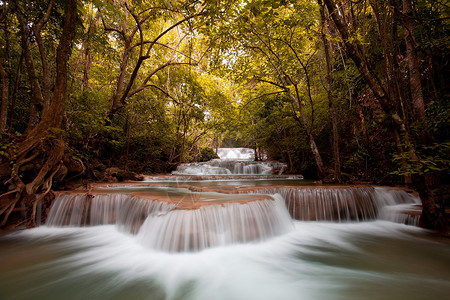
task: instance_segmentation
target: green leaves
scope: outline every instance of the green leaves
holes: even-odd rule
[[[436,143],[431,146],[427,146],[423,147],[417,152],[420,157],[418,158],[411,158],[409,153],[405,151],[402,155],[397,153],[393,155],[393,160],[402,165],[397,170],[392,172],[392,174],[399,175],[405,175],[409,176],[415,174],[423,175],[425,173],[434,173],[447,170],[450,170],[450,142],[444,142],[442,143]]]

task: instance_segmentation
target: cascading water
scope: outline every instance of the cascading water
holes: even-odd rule
[[[280,194],[285,200],[287,208],[291,215],[294,219],[306,221],[317,220],[335,221],[339,222],[352,221],[364,221],[377,219],[389,220],[413,225],[417,225],[419,215],[415,214],[405,214],[405,211],[417,210],[416,206],[420,203],[420,199],[402,190],[389,189],[378,187],[354,187],[350,188],[340,187],[317,187],[313,188],[309,187],[273,187],[271,188],[261,188],[253,189],[252,193],[273,194]]]
[[[277,184],[272,181],[270,186],[261,185],[262,180],[230,179],[225,183],[217,179],[213,183],[186,181],[167,181],[136,183],[96,188],[88,195],[82,193],[58,194],[44,226],[0,236],[0,299],[87,299],[106,300],[137,299],[170,300],[180,299],[195,300],[262,300],[409,299],[447,299],[450,286],[450,240],[439,238],[418,227],[405,225],[416,223],[420,210],[419,199],[406,191],[379,187],[323,187],[302,185],[300,180],[294,184]]]
[[[149,188],[145,198],[139,198],[139,193],[133,196],[128,194],[113,194],[81,195],[65,194],[57,197],[47,221],[46,226],[90,226],[114,224],[123,232],[135,234],[140,243],[150,248],[171,252],[184,251],[199,251],[207,248],[263,240],[283,234],[293,229],[291,218],[305,221],[320,220],[341,222],[374,220],[378,218],[414,224],[419,220],[412,218],[406,219],[399,209],[418,204],[418,199],[403,191],[366,187],[344,188],[275,187],[267,188],[252,189],[253,194],[272,194],[274,198],[256,199],[247,199],[234,193],[243,191],[236,190],[222,196],[218,204],[209,202],[219,198],[215,193],[199,193],[208,196],[202,200],[191,198],[200,195],[185,189],[178,189],[177,194],[163,199]],[[189,199],[178,198],[183,193]],[[400,217],[395,218],[395,211]]]
[[[145,198],[139,198],[139,193],[135,196],[124,194],[105,195],[101,194],[82,195],[66,194],[57,197],[46,222],[46,226],[91,226],[113,224],[117,226],[122,232],[136,234],[138,239],[141,244],[153,249],[172,252],[183,251],[198,251],[207,248],[254,241],[259,241],[285,233],[293,229],[292,221],[280,196],[275,196],[275,199],[268,196],[260,197],[240,195],[223,195],[220,204],[214,204],[216,200],[221,198],[213,193],[199,199],[197,194],[184,189],[171,189],[177,193],[163,198],[151,189],[145,193]]]
[[[137,233],[145,219],[151,216],[155,216],[166,213],[177,205],[162,201],[157,201],[137,198],[129,195],[123,194],[103,195],[101,194],[88,196],[84,195],[70,195],[61,195],[56,198],[47,220],[46,225],[55,227],[60,226],[91,226],[112,224],[116,224],[119,228],[131,233]]]
[[[219,148],[217,151],[217,155],[218,155],[220,159],[237,160],[254,160],[255,156],[255,153],[253,149],[247,148]]]
[[[196,251],[208,248],[262,240],[280,235],[293,230],[293,225],[281,199],[276,200],[262,200],[249,202],[245,204],[235,203],[226,203],[222,205],[213,205],[203,206],[198,209],[190,210],[173,210],[161,216],[147,218],[137,236],[138,240],[143,244],[152,248],[170,252],[181,251]]]
[[[254,153],[252,149],[244,148],[219,148],[218,152],[219,158],[207,162],[183,164],[178,166],[177,170],[172,173],[174,175],[264,175],[281,174],[287,165],[277,162],[258,162],[252,161],[254,158]]]

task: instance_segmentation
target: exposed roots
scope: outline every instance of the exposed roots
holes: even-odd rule
[[[62,163],[60,163],[57,167],[52,173],[43,186],[43,187],[47,189],[35,199],[33,203],[32,213],[30,218],[30,222],[29,222],[32,227],[36,226],[36,216],[37,204],[50,192],[55,174],[59,171],[62,165]]]
[[[11,169],[11,176],[5,183],[6,189],[8,186],[13,190],[3,193],[0,197],[1,203],[3,204],[0,208],[0,217],[3,217],[0,226],[2,228],[6,227],[12,214],[18,206],[30,213],[31,211],[31,217],[26,222],[28,226],[36,226],[36,213],[38,204],[50,191],[53,185],[55,176],[63,166],[62,160],[64,152],[64,144],[60,136],[54,136],[50,130],[45,133],[29,138],[19,145],[19,150],[17,153],[17,159]],[[36,170],[33,169],[27,173],[22,172],[21,167],[27,164],[31,164],[40,168]],[[35,195],[41,191],[44,191],[38,196]],[[19,215],[14,222],[19,218],[24,218]]]
[[[4,227],[6,224],[11,213],[14,209],[16,205],[19,201],[21,199],[23,188],[20,190],[18,190],[15,196],[13,201],[9,203],[9,205],[5,207],[5,208],[0,214],[4,214],[4,217],[1,223],[0,222],[0,227]]]

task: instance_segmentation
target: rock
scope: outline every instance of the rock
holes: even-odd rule
[[[110,176],[117,177],[118,174],[121,170],[119,168],[115,167],[110,167],[112,168],[107,168],[105,171],[105,175]]]
[[[107,176],[103,177],[103,181],[112,183],[117,182],[119,182],[118,178],[114,176],[105,175]]]
[[[73,190],[78,189],[82,187],[83,187],[83,180],[80,178],[76,178],[78,179],[72,180],[70,181],[65,183],[60,189],[67,190]]]
[[[65,153],[64,157],[63,158],[63,162],[66,167],[69,174],[83,174],[85,171],[85,167],[81,160],[75,157],[69,153]]]
[[[110,167],[112,168],[107,168],[104,173],[103,180],[104,181],[111,182],[115,182],[120,181],[118,182],[127,181],[142,181],[144,178],[144,176],[136,174],[135,172],[123,170],[116,167]]]
[[[139,180],[137,174],[133,172],[130,171],[120,170],[117,174],[116,178],[117,177],[119,181],[126,181],[128,180],[137,181]]]

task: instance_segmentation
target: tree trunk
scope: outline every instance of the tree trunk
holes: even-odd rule
[[[4,69],[2,65],[0,63],[0,70],[1,92],[1,97],[0,118],[0,132],[2,131],[6,131],[7,125],[7,120],[9,91],[9,83],[8,76]]]
[[[40,54],[42,67],[43,99],[42,106],[43,104],[43,112],[47,111],[50,105],[51,91],[51,86],[52,80],[51,75],[50,68],[47,56],[47,52],[44,45],[44,42],[41,35],[41,31],[43,27],[48,21],[50,19],[50,15],[54,5],[55,0],[50,0],[45,14],[39,21],[38,23],[33,26],[32,30],[38,46]]]
[[[411,18],[409,17],[412,13],[411,0],[403,0],[403,13],[406,17],[403,17],[403,26],[405,34],[406,48],[406,60],[408,64],[410,85],[411,91],[411,99],[413,106],[415,116],[418,120],[422,120],[425,115],[425,108],[422,84],[420,75],[419,62],[416,51],[414,37],[414,32],[415,28]]]
[[[392,99],[383,86],[382,83],[376,75],[373,69],[367,63],[361,52],[360,46],[355,39],[351,39],[347,27],[340,14],[336,12],[336,5],[333,0],[323,0],[343,41],[347,53],[354,62],[357,68],[366,81],[385,112],[393,121],[395,126],[394,130],[398,130],[403,139],[403,143],[408,147],[409,158],[412,162],[417,164],[418,157],[413,142],[410,137],[407,128],[405,120],[401,118],[395,107],[396,99]],[[422,226],[429,228],[438,229],[437,224],[443,223],[443,216],[437,209],[435,200],[430,188],[430,176],[422,173],[413,176],[412,180],[418,192],[421,199],[423,208],[421,222]],[[389,57],[384,57],[385,61]]]
[[[326,177],[327,176],[321,156],[319,150],[311,133],[312,132],[308,132],[308,137],[310,142],[310,146],[315,159],[318,171],[318,174],[321,179]]]
[[[32,95],[30,103],[29,118],[26,133],[30,132],[39,122],[39,118],[40,110],[44,102],[44,100],[40,84],[37,76],[34,62],[31,50],[31,46],[29,40],[30,32],[27,25],[27,20],[25,20],[23,13],[23,3],[19,1],[17,4],[17,13],[16,13],[20,28],[23,54],[24,52],[25,63],[32,91]]]
[[[91,45],[89,42],[86,46],[85,57],[85,61],[83,73],[83,78],[81,86],[81,93],[83,93],[85,85],[87,87],[89,87],[89,72],[92,64]]]
[[[331,90],[332,78],[332,69],[330,57],[328,41],[327,41],[325,33],[325,27],[326,21],[324,8],[322,0],[318,0],[321,18],[321,38],[324,49],[325,60],[326,62],[327,75],[325,79],[326,81],[326,88],[327,96],[329,104],[330,111],[332,124],[332,133],[333,137],[332,142],[334,165],[334,172],[335,180],[340,181],[341,173],[340,161],[339,146],[338,118],[335,104]]]
[[[52,185],[56,174],[64,169],[62,159],[64,152],[64,144],[61,133],[61,127],[63,118],[65,111],[65,95],[67,84],[67,62],[69,58],[69,52],[75,29],[76,22],[77,4],[77,0],[68,0],[66,8],[64,25],[62,35],[57,49],[56,64],[56,81],[51,104],[49,108],[43,115],[41,120],[26,136],[25,140],[18,145],[18,150],[16,154],[17,159],[12,171],[12,176],[11,180],[14,184],[14,197],[11,197],[9,202],[0,209],[0,214],[3,214],[3,219],[0,224],[2,227],[7,224],[9,216],[18,203],[22,203],[31,213],[31,217],[27,222],[27,226],[36,226],[35,221],[33,217],[36,212],[36,203],[48,194]],[[31,162],[41,166],[35,177],[29,178],[22,177],[20,173],[20,167]],[[0,164],[0,170],[5,169],[5,163]],[[43,192],[41,196],[34,196],[41,191]],[[12,192],[0,195],[4,197]]]
[[[122,55],[122,60],[121,64],[118,78],[116,83],[116,87],[111,100],[112,104],[111,103],[111,108],[108,113],[108,119],[110,123],[113,117],[116,113],[118,111],[126,104],[122,100],[123,89],[125,84],[125,80],[128,63],[129,57],[131,50],[130,42],[125,37],[125,47],[124,51]]]
[[[303,130],[307,136],[309,140],[311,150],[315,159],[319,177],[322,179],[326,177],[327,175],[319,150],[315,142],[315,140],[312,134],[311,129],[308,125],[306,116],[304,112],[298,97],[296,97],[291,93],[289,89],[286,89],[289,97],[293,100],[296,106],[300,113],[300,117],[299,121],[301,124]],[[298,92],[296,88],[296,93],[298,96]]]
[[[22,67],[24,56],[22,51],[22,53],[20,57],[19,62],[17,66],[16,76],[12,91],[10,102],[9,117],[9,129],[10,131],[13,127],[14,112],[17,95],[19,88],[19,84],[21,80],[22,72]]]
[[[446,230],[445,218],[443,217],[441,213],[436,206],[434,194],[430,188],[430,183],[432,179],[430,174],[417,175],[413,174],[412,177],[412,181],[418,192],[420,196],[422,204],[422,214],[420,218],[420,226],[430,229],[435,229],[443,231]]]

